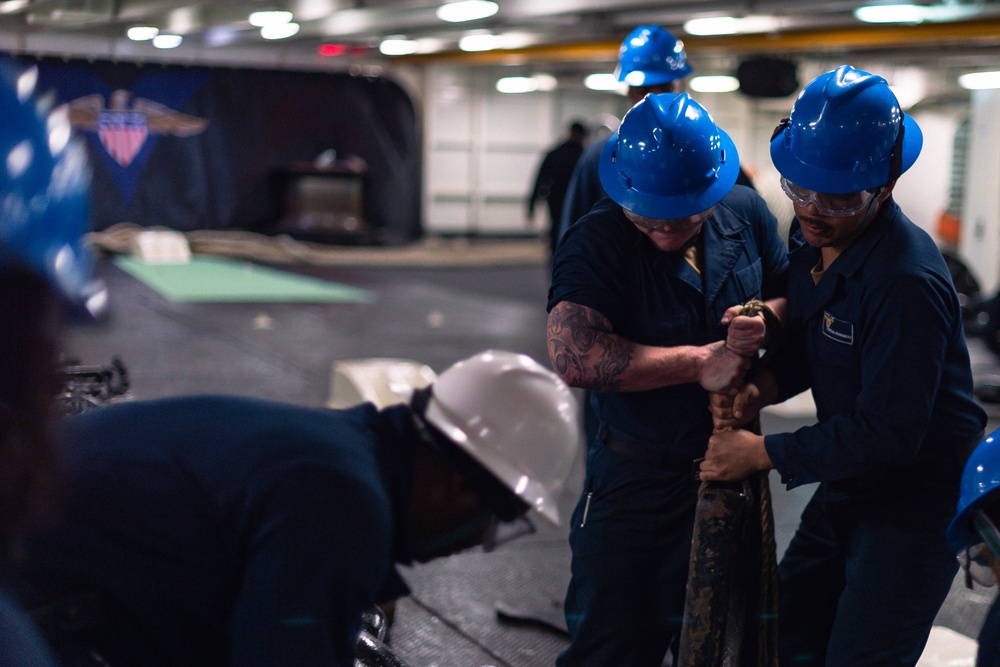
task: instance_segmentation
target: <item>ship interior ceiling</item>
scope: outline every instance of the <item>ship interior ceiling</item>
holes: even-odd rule
[[[990,416],[988,432],[1000,427],[1000,256],[1000,128],[1000,90],[970,91],[958,85],[959,75],[1000,69],[1000,0],[918,2],[923,17],[904,24],[860,22],[854,10],[887,2],[850,0],[499,0],[496,14],[466,23],[443,23],[430,0],[0,0],[0,53],[39,65],[42,80],[71,106],[75,126],[88,133],[98,222],[89,238],[111,300],[102,320],[69,328],[66,369],[105,366],[129,379],[96,403],[194,393],[234,393],[316,406],[335,406],[337,369],[358,360],[413,361],[439,372],[458,359],[489,348],[523,352],[547,365],[546,304],[550,267],[543,220],[525,218],[525,200],[540,155],[554,144],[570,119],[619,117],[627,108],[622,91],[585,89],[584,75],[613,71],[621,39],[638,24],[660,24],[682,38],[697,74],[735,75],[741,63],[758,59],[793,63],[797,86],[843,62],[884,70],[893,86],[920,88],[904,106],[924,127],[926,156],[893,193],[949,254],[963,304],[978,398]],[[551,665],[568,642],[561,607],[569,577],[568,529],[539,525],[537,533],[487,553],[475,550],[402,570],[414,593],[394,603],[387,643],[395,664],[415,667],[536,667]],[[766,138],[794,101],[794,90],[779,94],[693,93],[731,130],[743,160],[769,176]],[[977,633],[996,589],[969,588],[957,576],[919,667],[971,664]],[[787,491],[772,473],[776,542],[781,555],[814,486]],[[129,95],[118,110],[160,115],[156,130],[147,114],[141,142],[99,135],[97,114],[113,109],[119,90]],[[815,422],[815,407],[807,393],[766,411],[761,420],[764,433],[782,432]],[[264,9],[289,11],[296,30],[280,39],[263,38],[248,16]],[[521,95],[499,94],[495,79],[509,75],[534,77],[544,71],[554,84]],[[569,516],[584,482],[581,456],[559,501],[560,513]],[[780,223],[787,226],[790,206],[772,180],[758,186]],[[180,39],[168,50],[125,36],[135,26]],[[730,34],[699,34],[691,19],[733,18]],[[459,40],[473,34],[501,39],[493,50],[462,51]],[[405,52],[385,53],[387,38],[406,42]],[[158,99],[155,85],[168,87],[171,95]],[[363,375],[348,382],[379,382]]]

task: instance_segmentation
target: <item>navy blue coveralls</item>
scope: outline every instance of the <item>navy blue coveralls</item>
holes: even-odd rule
[[[588,452],[584,490],[571,520],[572,578],[564,607],[572,643],[557,661],[560,666],[599,665],[659,666],[681,624],[697,485],[692,476],[693,460],[704,455],[712,427],[707,394],[696,382],[625,394],[596,392],[598,416],[604,425]],[[705,223],[700,234],[705,259],[701,277],[679,252],[662,252],[626,218],[615,202],[605,197],[567,233],[557,250],[547,309],[565,301],[592,308],[608,318],[616,335],[640,344],[660,346],[703,345],[726,339],[726,328],[719,323],[726,308],[757,298],[769,299],[782,295],[787,264],[786,249],[763,199],[747,187],[735,186]],[[622,453],[622,441],[648,456]]]
[[[0,667],[58,667],[49,649],[37,628],[33,624],[27,614],[5,590],[0,589]]]
[[[794,432],[766,436],[765,448],[788,488],[820,481],[780,566],[780,647],[783,665],[869,666],[912,665],[919,659],[934,618],[949,590],[958,566],[943,537],[955,508],[964,458],[979,439],[987,420],[984,411],[973,401],[973,384],[958,298],[942,256],[931,238],[906,218],[890,198],[867,230],[830,265],[817,285],[809,273],[819,263],[820,251],[803,243],[790,253],[788,338],[800,347],[776,368],[784,397],[811,385],[819,423]]]
[[[417,441],[404,406],[378,412],[369,404],[341,412],[236,397],[194,396],[112,405],[70,419],[63,455],[69,484],[62,520],[32,542],[26,575],[41,603],[52,603],[84,593],[100,595],[94,626],[83,628],[81,638],[115,666],[323,665],[353,667],[354,647],[363,612],[373,604],[408,592],[392,563],[400,558],[401,541],[394,535],[401,500],[407,498],[412,455],[408,443]]]

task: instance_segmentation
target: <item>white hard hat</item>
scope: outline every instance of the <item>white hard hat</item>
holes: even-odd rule
[[[581,447],[581,421],[579,404],[567,385],[552,372],[524,354],[492,350],[477,354],[446,369],[433,384],[425,418],[525,502],[557,526],[560,521],[556,501]]]

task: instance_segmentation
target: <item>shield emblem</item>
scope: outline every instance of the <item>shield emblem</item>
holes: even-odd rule
[[[98,117],[98,133],[102,144],[110,156],[122,167],[128,167],[143,146],[148,135],[147,120],[145,114],[136,111],[107,109],[99,112]]]

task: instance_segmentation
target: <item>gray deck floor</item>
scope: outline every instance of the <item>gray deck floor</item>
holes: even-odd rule
[[[547,266],[541,263],[498,268],[395,268],[386,266],[288,269],[371,290],[377,296],[372,304],[202,304],[170,302],[102,259],[98,269],[112,291],[112,315],[107,323],[71,329],[69,352],[86,364],[107,363],[114,354],[122,358],[130,373],[133,399],[192,393],[227,392],[320,406],[329,398],[331,365],[338,360],[375,357],[397,357],[424,362],[439,372],[455,360],[487,348],[511,349],[547,363],[545,340]],[[553,627],[561,624],[561,601],[569,575],[569,551],[564,530],[543,527],[537,534],[505,546],[491,554],[473,551],[403,571],[414,593],[397,604],[390,642],[394,649],[411,667],[551,666],[567,639]],[[966,591],[958,579],[939,617],[939,625],[974,638],[993,591]],[[786,492],[772,477],[778,552],[786,546],[811,488]],[[809,422],[810,414],[764,415],[764,432],[782,431]],[[996,373],[1000,363],[975,340],[971,340],[976,374]],[[503,622],[497,615],[497,607],[528,612],[551,625]],[[577,466],[560,506],[569,515],[582,481],[582,462]],[[991,414],[990,429],[1000,426],[1000,407],[986,405]],[[943,664],[928,658],[927,667]]]

